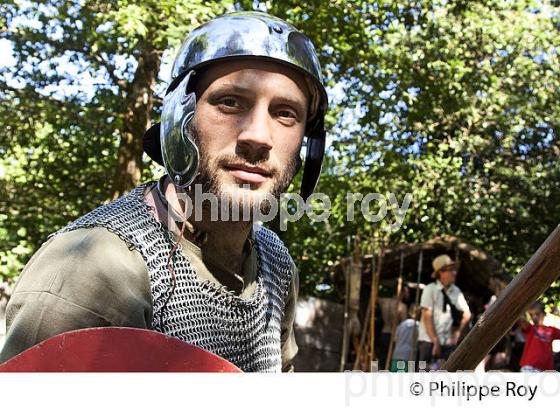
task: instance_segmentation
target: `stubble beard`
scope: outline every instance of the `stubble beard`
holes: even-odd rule
[[[271,167],[263,156],[257,157],[246,155],[223,155],[212,158],[195,125],[192,122],[189,126],[189,131],[192,138],[199,150],[199,173],[192,184],[200,184],[202,192],[214,195],[218,200],[220,210],[229,212],[230,219],[235,207],[236,209],[249,209],[251,221],[255,218],[254,214],[256,209],[260,210],[261,215],[267,215],[271,209],[271,204],[264,194],[270,194],[277,202],[282,194],[286,191],[294,177],[301,167],[301,159],[297,153],[292,157],[283,169],[276,167]],[[229,188],[221,179],[225,173],[224,165],[241,163],[265,168],[270,173],[270,177],[273,181],[272,187],[267,193],[254,190],[252,185],[248,190],[247,184],[235,184]],[[223,209],[223,200],[227,201],[228,207]]]

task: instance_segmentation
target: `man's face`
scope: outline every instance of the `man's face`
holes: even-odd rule
[[[191,129],[200,151],[200,175],[195,182],[203,184],[203,190],[220,196],[226,193],[230,201],[241,204],[244,197],[250,201],[249,205],[262,205],[262,194],[272,194],[277,197],[286,190],[300,166],[299,152],[303,139],[308,112],[309,97],[304,77],[296,71],[276,63],[245,59],[212,65],[197,78],[197,105]]]
[[[455,282],[457,273],[455,266],[449,266],[442,268],[439,272],[439,278],[441,283],[445,286],[452,284]]]

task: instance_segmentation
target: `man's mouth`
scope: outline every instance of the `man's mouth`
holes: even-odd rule
[[[230,174],[237,179],[250,183],[261,183],[265,181],[271,177],[271,172],[259,167],[244,165],[231,164],[224,167]]]

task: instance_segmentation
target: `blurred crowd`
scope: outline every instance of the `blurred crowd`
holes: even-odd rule
[[[411,371],[411,363],[416,371],[439,370],[461,341],[477,318],[473,316],[464,295],[456,284],[457,270],[455,262],[447,255],[439,255],[432,262],[434,281],[424,287],[418,305],[414,303],[406,304],[410,294],[409,289],[405,288],[398,298],[379,298],[382,324],[376,344],[377,363],[380,370],[386,369],[395,372]],[[558,356],[553,351],[553,341],[560,339],[560,329],[553,326],[545,325],[546,311],[543,303],[535,302],[519,319],[513,327],[493,348],[479,365],[476,371],[490,371],[535,372],[551,370],[559,370]],[[497,299],[508,283],[507,278],[499,274],[490,277],[488,286],[494,293],[484,308],[488,309]]]

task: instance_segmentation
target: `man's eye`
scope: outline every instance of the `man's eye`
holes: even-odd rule
[[[282,110],[278,112],[278,116],[286,118],[294,118],[295,120],[296,116],[295,113],[291,112],[293,111],[286,110]]]
[[[232,107],[233,108],[238,106],[238,103],[236,99],[229,97],[225,98],[224,98],[219,102],[222,104],[228,107]]]

